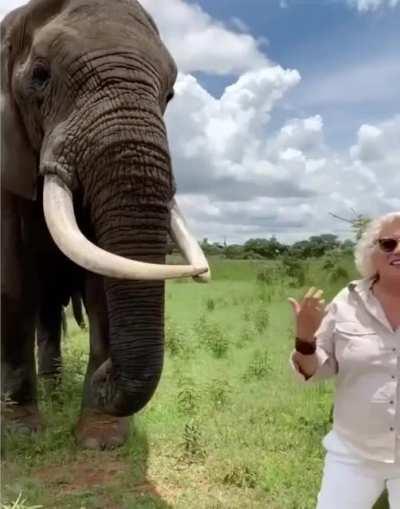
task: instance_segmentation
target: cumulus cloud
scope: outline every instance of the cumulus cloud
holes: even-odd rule
[[[166,45],[174,56],[180,70],[188,73],[200,71],[221,75],[230,73],[239,74],[249,69],[261,68],[269,63],[265,54],[261,51],[260,46],[265,45],[265,38],[258,40],[246,32],[246,26],[237,18],[232,19],[230,23],[238,29],[233,30],[223,23],[214,19],[210,16],[196,4],[189,4],[182,0],[168,0],[168,2],[162,2],[158,0],[140,0],[140,2],[154,18],[159,28]],[[27,3],[27,0],[1,0],[0,11],[0,20],[10,10]]]
[[[176,96],[166,116],[180,200],[198,235],[217,240],[227,237],[229,242],[240,242],[251,236],[267,236],[275,234],[289,242],[317,232],[334,231],[341,235],[342,225],[329,216],[331,211],[348,217],[353,209],[372,216],[400,208],[398,194],[400,174],[398,167],[400,163],[400,116],[378,125],[362,125],[358,131],[356,144],[343,152],[334,151],[326,143],[322,115],[289,119],[275,132],[266,135],[266,128],[275,107],[300,80],[297,72],[276,67],[245,73],[218,99],[209,94],[192,76],[181,75],[176,86]]]
[[[285,182],[284,176],[277,174],[264,154],[268,147],[263,140],[270,113],[274,106],[300,79],[298,71],[285,70],[278,66],[245,73],[232,85],[227,88],[220,99],[216,99],[205,90],[193,76],[181,75],[175,87],[177,97],[172,103],[167,114],[167,121],[173,156],[177,169],[178,186],[181,192],[198,193],[206,192],[227,199],[236,195],[239,200],[244,196],[246,200],[256,196],[272,194],[287,194],[295,196],[303,196],[305,192],[302,188],[290,180]],[[267,176],[271,180],[267,184]],[[210,188],[210,178],[213,182]]]
[[[371,11],[375,11],[380,8],[385,7],[389,7],[393,8],[400,5],[400,0],[350,0],[351,4],[356,5],[359,11],[364,11],[362,12]]]
[[[189,4],[181,0],[168,0],[168,2],[161,2],[157,0],[141,0],[142,5],[152,14],[160,29],[162,36],[175,58],[181,71],[187,73],[201,71],[218,74],[237,73],[265,66],[268,62],[267,57],[261,52],[259,47],[264,41],[258,41],[249,34],[233,31],[223,24],[210,16],[196,4]],[[240,20],[235,19],[236,27],[240,27]]]
[[[179,0],[142,0],[143,5],[152,13],[160,29],[162,37],[178,63],[180,73],[175,88],[176,96],[169,106],[166,117],[169,140],[178,189],[178,199],[198,237],[240,243],[250,237],[276,235],[283,241],[293,241],[317,233],[330,231],[341,234],[342,225],[329,216],[329,211],[348,217],[352,209],[373,216],[393,210],[400,210],[400,114],[376,125],[366,124],[361,126],[346,150],[333,150],[326,141],[324,119],[318,112],[324,103],[336,104],[338,93],[352,101],[371,102],[383,85],[376,76],[385,76],[385,94],[393,93],[400,68],[395,60],[343,69],[327,77],[321,76],[315,86],[307,86],[313,93],[302,99],[316,108],[315,113],[307,117],[286,118],[278,128],[271,128],[271,120],[278,105],[283,110],[289,93],[296,89],[301,79],[297,70],[284,68],[271,62],[262,49],[262,42],[251,36],[239,20],[231,20],[224,24],[212,18],[197,5]],[[214,96],[192,75],[198,71],[231,77],[232,82],[218,98]],[[395,6],[399,0],[358,0],[359,10],[376,9],[380,5]],[[22,0],[5,0],[0,7],[0,15],[13,7],[26,2]]]

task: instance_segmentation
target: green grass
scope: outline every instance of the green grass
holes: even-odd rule
[[[87,357],[87,337],[74,327],[65,343],[66,368],[62,390],[50,397],[41,387],[42,407],[48,425],[46,431],[35,439],[10,435],[6,439],[2,473],[3,503],[8,508],[20,495],[26,505],[14,507],[27,509],[36,504],[51,509],[101,508],[120,509],[180,508],[209,509],[229,508],[314,509],[322,471],[323,453],[321,439],[328,430],[333,387],[330,383],[304,389],[295,382],[288,366],[288,359],[293,343],[293,322],[287,296],[301,296],[303,288],[288,287],[294,282],[277,271],[270,284],[257,280],[257,273],[274,269],[275,263],[212,260],[213,281],[209,286],[188,282],[170,282],[167,286],[167,346],[164,372],[158,391],[146,409],[133,418],[129,442],[119,451],[98,453],[81,451],[76,448],[71,433],[79,409],[84,367]],[[321,262],[309,262],[304,274],[308,285],[323,285],[330,297],[345,284],[338,271],[330,280],[330,270],[322,270]],[[344,260],[342,264],[350,278],[355,277],[350,260]]]

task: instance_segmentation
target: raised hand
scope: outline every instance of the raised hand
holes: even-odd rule
[[[296,337],[308,342],[313,342],[315,334],[319,327],[325,312],[325,301],[323,298],[323,290],[312,287],[307,292],[301,301],[299,302],[293,298],[289,298],[288,300],[292,306],[295,315],[296,323]]]

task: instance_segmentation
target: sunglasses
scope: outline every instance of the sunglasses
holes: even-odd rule
[[[400,243],[400,237],[399,239],[389,238],[381,238],[376,241],[382,251],[386,253],[390,253],[394,252],[397,247]]]

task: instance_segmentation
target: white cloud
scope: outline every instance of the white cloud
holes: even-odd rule
[[[362,12],[371,11],[375,11],[380,8],[385,7],[389,7],[393,8],[400,4],[400,0],[350,0],[351,3],[356,5],[359,11],[364,11]]]
[[[248,33],[238,33],[231,30],[222,23],[212,18],[196,4],[189,4],[181,0],[170,0],[166,2],[158,0],[141,0],[142,5],[151,13],[159,27],[164,41],[176,60],[181,71],[186,73],[201,71],[218,74],[238,73],[268,65],[268,61],[265,55],[260,51],[259,47],[265,41],[258,41]],[[236,19],[236,26],[240,25]]]
[[[266,38],[257,40],[248,33],[244,33],[246,26],[237,18],[232,18],[232,23],[239,31],[233,31],[227,26],[211,17],[196,4],[189,4],[181,0],[170,0],[166,1],[154,0],[140,0],[141,4],[154,18],[159,28],[166,45],[174,56],[180,70],[187,73],[201,71],[221,75],[234,73],[239,74],[250,69],[255,69],[269,65],[268,60],[259,47],[265,45]],[[26,3],[26,0],[0,0],[0,19],[10,10]]]
[[[177,169],[180,188],[193,190],[193,184],[197,192],[207,189],[209,177],[215,178],[217,182],[218,192],[240,194],[244,185],[257,191],[259,176],[272,175],[269,161],[265,159],[263,153],[267,147],[263,140],[270,113],[274,106],[300,79],[297,71],[285,70],[278,66],[244,73],[234,84],[228,87],[220,99],[216,99],[203,89],[193,76],[181,75],[175,87],[176,96],[167,113],[167,121],[173,154],[181,168],[190,167],[190,172],[181,172]],[[296,187],[290,184],[294,193]]]
[[[191,76],[181,75],[176,88],[178,94],[167,112],[167,122],[180,200],[198,236],[216,240],[227,237],[229,242],[242,241],[252,236],[267,236],[275,234],[281,239],[292,241],[317,232],[332,231],[342,234],[343,225],[332,218],[330,212],[350,217],[351,209],[374,216],[400,207],[398,192],[400,188],[400,116],[376,126],[366,125],[360,127],[356,145],[341,153],[333,151],[325,142],[323,119],[320,115],[299,119],[290,119],[277,131],[266,137],[266,127],[275,107],[299,81],[298,73],[275,67],[243,74],[218,100],[212,96]]]
[[[330,231],[340,233],[343,225],[330,217],[329,212],[349,217],[352,209],[373,216],[393,210],[400,210],[400,114],[377,125],[363,124],[355,135],[356,143],[341,152],[329,148],[324,135],[325,125],[319,107],[326,104],[378,101],[392,94],[400,77],[400,69],[397,60],[367,63],[320,76],[303,101],[318,108],[308,118],[289,118],[277,129],[271,129],[271,119],[278,104],[284,110],[288,94],[300,84],[300,73],[273,64],[261,50],[260,42],[247,33],[238,33],[212,18],[196,5],[179,0],[142,0],[143,5],[154,15],[164,40],[177,61],[181,72],[175,88],[176,97],[169,106],[166,117],[172,156],[178,187],[178,198],[195,232],[212,240],[244,241],[250,237],[276,235],[282,240],[293,241],[312,234]],[[214,97],[192,75],[196,70],[215,74],[236,74],[234,81],[219,98]],[[1,0],[0,14],[18,2]],[[245,28],[235,21],[235,27]]]

